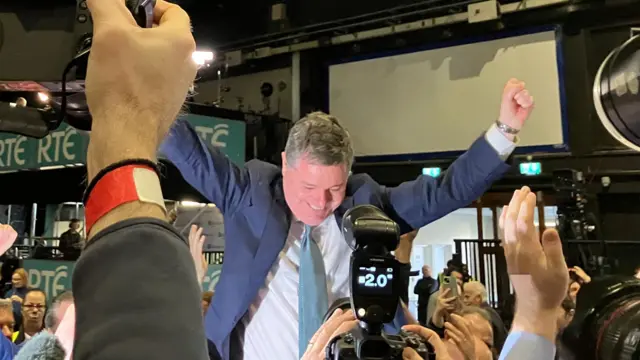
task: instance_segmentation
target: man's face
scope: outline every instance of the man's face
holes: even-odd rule
[[[431,275],[431,271],[429,267],[425,265],[425,266],[422,267],[422,272],[424,277],[430,277]]]
[[[79,231],[77,230],[81,227],[80,226],[79,222],[74,222],[70,224],[70,228],[75,231]]]
[[[15,322],[14,318],[13,311],[9,309],[2,309],[0,312],[0,326],[2,330],[2,335],[11,340],[14,330],[15,326]]]
[[[30,291],[26,296],[22,308],[22,312],[23,318],[27,321],[31,323],[35,323],[42,324],[43,319],[45,312],[46,299],[45,294],[39,291]]]
[[[26,286],[26,285],[23,279],[19,274],[15,273],[12,276],[12,283],[13,287],[18,288],[22,288]]]
[[[282,155],[283,167],[283,179],[285,198],[289,207],[296,218],[307,225],[316,226],[323,222],[342,202],[345,196],[345,190],[348,177],[348,171],[345,165],[316,165],[303,156],[292,166],[286,163],[286,157],[284,151]]]

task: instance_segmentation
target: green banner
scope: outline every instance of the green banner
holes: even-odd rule
[[[203,283],[203,291],[215,291],[215,287],[219,280],[220,274],[222,270],[222,265],[209,265]]]
[[[65,124],[44,138],[40,139],[34,139],[14,134],[0,133],[0,170],[5,171],[9,170],[32,169],[45,167],[78,164],[84,163],[86,158],[86,150],[88,143],[88,137],[69,126]]]
[[[39,260],[23,260],[23,266],[28,274],[28,282],[30,287],[35,288],[39,288],[45,292],[49,300],[66,290],[70,290],[72,282],[72,274],[75,266],[75,262],[67,261]],[[203,291],[214,291],[215,287],[218,282],[220,274],[222,269],[222,265],[209,265],[203,283]]]
[[[58,129],[42,139],[35,139],[8,133],[0,133],[0,171],[35,169],[54,166],[64,166],[78,164],[84,164],[86,160],[86,154],[89,138],[86,132],[81,132],[63,123]],[[245,164],[245,122],[205,116],[190,114],[186,116],[187,120],[205,142],[219,148],[234,162],[238,164]]]
[[[53,299],[57,295],[67,290],[71,289],[72,275],[76,262],[66,261],[40,260],[23,260],[23,266],[28,274],[28,283],[31,288],[39,288],[45,292],[49,300]]]

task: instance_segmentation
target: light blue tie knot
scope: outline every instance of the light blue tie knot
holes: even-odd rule
[[[299,272],[299,354],[301,359],[306,350],[309,342],[315,333],[320,328],[324,316],[328,309],[328,300],[326,276],[322,254],[316,242],[312,239],[310,226],[305,225],[301,241],[300,261]]]

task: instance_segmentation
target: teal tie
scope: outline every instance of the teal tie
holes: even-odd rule
[[[323,317],[328,309],[328,299],[326,278],[324,264],[321,252],[317,244],[311,237],[311,226],[305,225],[301,243],[299,275],[299,350],[300,358],[302,358],[310,340],[322,324]]]

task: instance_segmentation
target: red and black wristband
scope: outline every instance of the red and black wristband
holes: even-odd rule
[[[155,204],[166,210],[164,204],[159,178],[159,170],[155,163],[146,159],[129,159],[111,165],[101,170],[92,180],[84,194],[85,214],[85,225],[88,232],[98,220],[117,207],[127,203],[138,201]]]

